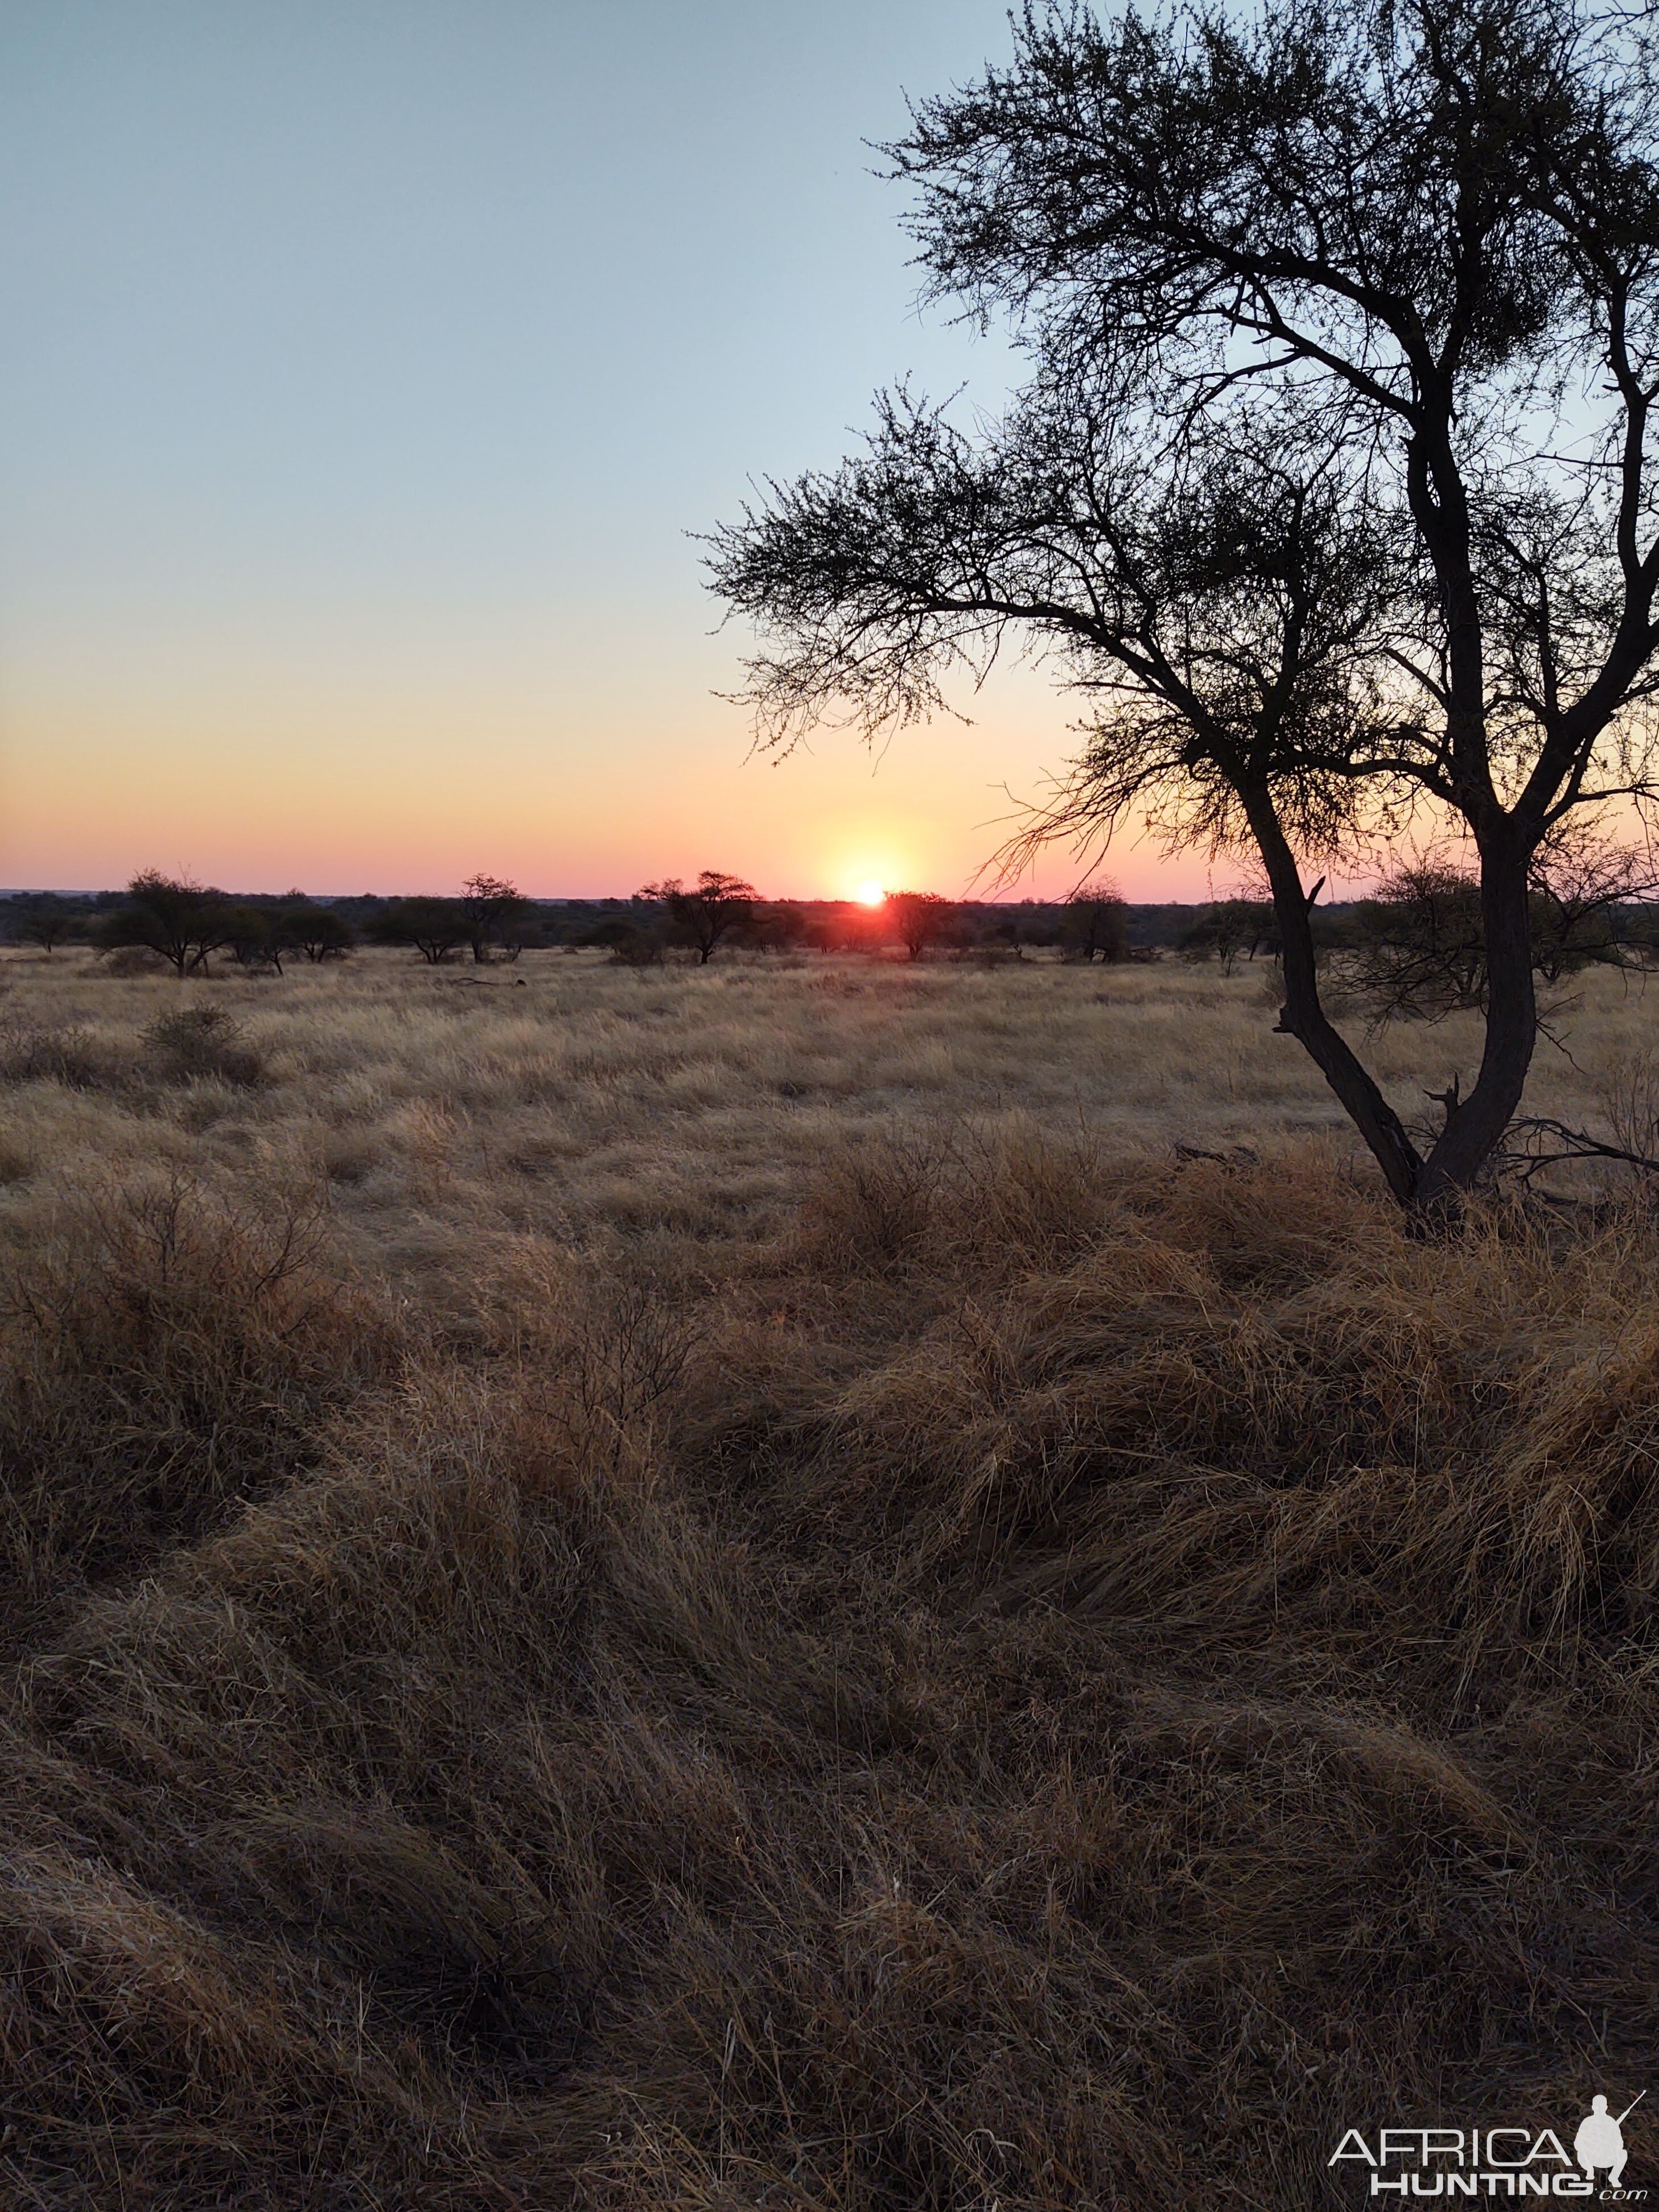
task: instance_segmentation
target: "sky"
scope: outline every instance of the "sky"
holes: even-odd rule
[[[774,896],[844,896],[871,882],[961,893],[999,842],[1012,807],[1070,755],[1072,705],[1037,669],[1005,669],[953,719],[899,734],[877,759],[844,731],[780,763],[752,756],[746,712],[728,700],[748,638],[703,588],[695,533],[734,515],[758,478],[832,465],[854,441],[875,388],[908,373],[921,390],[994,412],[1020,367],[1008,343],[919,312],[900,196],[866,145],[902,128],[903,99],[964,81],[1009,45],[1002,0],[0,0],[0,885],[102,888],[151,865],[240,890],[449,891],[482,869],[540,896],[620,895],[662,875],[729,869]],[[1206,870],[1138,847],[1108,861],[1131,896],[1204,896]],[[1078,863],[1059,852],[1028,888],[1066,890]]]

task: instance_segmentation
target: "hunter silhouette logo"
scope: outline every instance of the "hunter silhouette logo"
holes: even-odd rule
[[[1626,2155],[1622,2136],[1622,2123],[1646,2092],[1643,2091],[1615,2119],[1608,2114],[1607,2096],[1598,2094],[1592,2100],[1592,2112],[1581,2122],[1574,2139],[1574,2155],[1587,2177],[1594,2178],[1595,2171],[1606,2166],[1610,2187],[1620,2188]]]
[[[1646,2094],[1644,2089],[1615,2117],[1606,2094],[1597,2093],[1573,2136],[1571,2153],[1554,2129],[1504,2125],[1474,2128],[1385,2126],[1369,2139],[1362,2129],[1349,2128],[1328,2161],[1328,2168],[1352,2162],[1367,2169],[1371,2198],[1577,2197],[1617,2203],[1643,2202],[1649,2191],[1623,2185],[1627,2155],[1622,2124]]]

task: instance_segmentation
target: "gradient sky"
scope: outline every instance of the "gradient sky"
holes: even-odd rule
[[[917,316],[897,190],[875,179],[864,142],[902,126],[903,91],[937,91],[1008,47],[1002,0],[9,0],[0,6],[0,884],[106,886],[152,864],[243,889],[447,890],[485,868],[540,896],[625,893],[647,878],[718,866],[779,895],[843,895],[869,878],[959,892],[999,838],[994,821],[1068,755],[1068,703],[1030,670],[1000,674],[959,724],[902,733],[878,763],[844,732],[780,765],[750,757],[744,714],[723,700],[746,640],[702,589],[692,532],[734,514],[753,477],[834,462],[866,418],[871,391],[900,374],[994,410],[1018,365],[1005,346]],[[1202,865],[1167,868],[1146,848],[1111,856],[1133,896],[1203,896]],[[1064,888],[1076,866],[1059,855],[1041,883]]]

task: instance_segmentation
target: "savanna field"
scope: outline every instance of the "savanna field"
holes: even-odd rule
[[[1571,2130],[1597,2090],[1626,2105],[1659,2050],[1659,1216],[1616,1178],[1487,1203],[1449,1241],[1409,1239],[1298,1047],[1275,1034],[1269,967],[915,964],[756,954],[636,971],[592,953],[434,969],[380,952],[278,978],[125,975],[75,950],[0,967],[0,1545],[6,1958],[0,1970],[0,2203],[9,2208],[489,2212],[1057,2212],[1064,2207],[1333,2207],[1369,2201],[1363,2171],[1327,2164],[1345,2129],[1433,2121]],[[1659,980],[1592,972],[1553,1007],[1532,1110],[1639,1134],[1659,1112]],[[1416,1113],[1477,1050],[1473,1016],[1370,1047],[1393,1096]],[[1659,2186],[1653,2098],[1626,2122],[1631,2184]]]

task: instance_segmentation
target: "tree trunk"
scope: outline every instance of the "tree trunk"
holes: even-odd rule
[[[1297,1038],[1316,1063],[1377,1161],[1394,1198],[1408,1209],[1418,1206],[1423,1164],[1401,1121],[1370,1075],[1324,1013],[1318,994],[1316,964],[1310,921],[1311,897],[1303,890],[1299,871],[1268,796],[1264,793],[1245,797],[1246,808],[1269,879],[1280,939],[1285,995],[1278,1025],[1280,1030]]]
[[[1487,991],[1485,1048],[1477,1079],[1467,1099],[1458,1097],[1455,1082],[1444,1096],[1447,1121],[1425,1161],[1378,1086],[1327,1017],[1320,1003],[1308,896],[1268,796],[1246,795],[1246,809],[1271,884],[1283,951],[1285,1000],[1278,1027],[1304,1044],[1376,1158],[1395,1199],[1417,1217],[1451,1213],[1491,1158],[1520,1104],[1537,1035],[1528,895],[1531,842],[1510,816],[1496,808],[1478,832]]]
[[[1419,1177],[1419,1204],[1441,1206],[1470,1187],[1497,1147],[1521,1102],[1535,1042],[1537,1019],[1528,900],[1529,842],[1508,816],[1498,811],[1476,835],[1481,865],[1481,903],[1487,984],[1485,1046],[1477,1079],[1467,1100],[1449,1096],[1446,1121]]]

